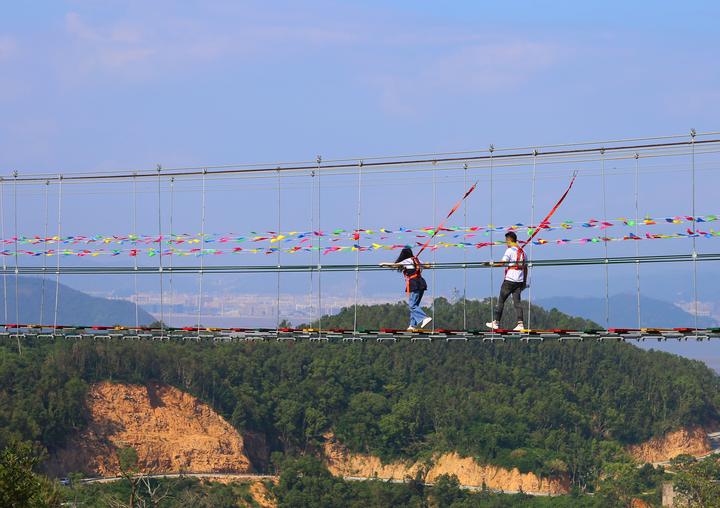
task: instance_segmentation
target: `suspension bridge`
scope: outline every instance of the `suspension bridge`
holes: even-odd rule
[[[698,270],[720,260],[712,197],[720,154],[720,132],[686,134],[553,145],[501,148],[491,145],[485,150],[325,160],[321,155],[311,162],[210,165],[113,171],[32,173],[14,171],[0,179],[0,254],[4,308],[0,308],[0,337],[18,341],[34,338],[81,340],[283,341],[444,340],[520,341],[705,340],[720,338],[720,329],[699,326]],[[506,230],[531,238],[526,247],[530,284],[523,296],[532,304],[533,291],[551,269],[573,270],[580,285],[591,267],[600,271],[602,283],[595,288],[605,301],[605,319],[598,330],[534,329],[532,315],[527,316],[525,331],[469,329],[466,302],[473,292],[493,305],[501,278],[488,264],[498,257]],[[377,261],[408,244],[426,248],[422,261],[431,267],[430,308],[433,317],[441,279],[452,273],[452,283],[462,286],[463,326],[458,330],[445,328],[434,319],[429,330],[366,329],[357,316],[362,279],[382,270]],[[79,276],[111,281],[114,276],[133,280],[135,326],[93,326],[59,322],[60,281]],[[208,277],[231,277],[262,277],[264,288],[275,293],[275,327],[204,327]],[[641,265],[687,266],[693,323],[668,328],[642,326]],[[626,283],[632,277],[636,298],[637,326],[614,328],[609,304],[611,275],[622,266],[634,267],[634,273],[621,272]],[[342,288],[353,302],[353,326],[347,330],[322,327],[328,278],[336,291],[338,282],[342,276]],[[286,328],[280,302],[285,288],[307,287],[312,328]],[[196,280],[196,305],[192,322],[166,324],[176,296],[178,280]],[[43,279],[37,322],[20,322],[19,296],[25,275]],[[158,326],[152,327],[139,323],[137,297],[140,279],[152,281],[159,296]],[[573,190],[568,197],[575,220],[542,219],[573,174],[585,190]],[[670,197],[655,188],[662,179],[673,191]],[[463,200],[446,216],[444,212],[466,192]],[[466,191],[474,180],[478,190],[470,197]],[[9,304],[8,293],[14,291],[14,306]],[[116,227],[124,232],[106,231],[104,227]]]

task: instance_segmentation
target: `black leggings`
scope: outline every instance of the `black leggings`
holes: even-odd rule
[[[500,322],[503,312],[505,302],[511,294],[513,298],[513,302],[518,322],[523,321],[523,309],[521,303],[521,293],[525,286],[525,282],[515,282],[504,280],[501,289],[500,294],[495,311],[495,321]]]

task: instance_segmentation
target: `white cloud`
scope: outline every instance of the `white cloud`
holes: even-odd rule
[[[68,13],[65,17],[65,30],[69,38],[70,45],[61,50],[62,65],[71,75],[86,74],[101,72],[139,73],[144,74],[148,72],[153,57],[156,53],[156,49],[151,46],[141,31],[133,27],[118,24],[106,27],[94,26],[84,21],[78,13]]]
[[[520,86],[529,82],[540,72],[557,64],[568,55],[567,51],[552,43],[525,41],[482,43],[469,38],[464,44],[454,45],[435,56],[420,59],[411,67],[404,65],[385,73],[377,74],[370,80],[380,91],[384,105],[390,112],[401,113],[416,112],[416,104],[424,104],[429,99],[455,95],[490,93]]]
[[[99,72],[141,79],[157,75],[163,71],[186,68],[190,65],[237,58],[259,58],[300,51],[304,48],[327,47],[357,42],[358,37],[352,32],[338,29],[286,24],[257,24],[247,21],[238,23],[224,29],[207,26],[193,20],[168,17],[158,24],[162,29],[150,29],[156,25],[152,19],[130,22],[115,22],[108,24],[92,24],[76,12],[67,13],[64,20],[65,33],[68,37],[69,47],[63,48],[60,55],[61,65],[67,68],[71,76],[76,77],[79,71],[84,71],[85,75]]]
[[[68,33],[80,39],[91,42],[102,43],[131,44],[137,44],[142,42],[142,35],[140,30],[129,26],[117,25],[102,29],[91,26],[82,20],[78,13],[71,12],[66,14],[65,19],[65,28]]]
[[[489,44],[466,47],[437,61],[433,74],[438,78],[434,81],[440,86],[449,86],[454,83],[455,88],[490,90],[518,84],[527,81],[534,73],[555,63],[559,59],[561,51],[555,45],[533,42],[513,42],[506,44]]]
[[[65,39],[58,49],[58,68],[69,83],[107,78],[135,81],[147,81],[220,63],[226,68],[242,64],[248,68],[258,62],[308,61],[319,67],[334,65],[333,72],[353,72],[362,77],[387,111],[404,114],[417,112],[422,105],[443,96],[487,93],[524,84],[539,72],[556,64],[568,52],[556,44],[508,36],[437,27],[422,30],[394,27],[390,29],[381,22],[374,25],[357,18],[319,25],[312,19],[297,19],[297,13],[267,17],[255,15],[238,16],[230,24],[217,19],[178,17],[164,11],[164,19],[157,19],[160,11],[151,11],[141,18],[137,16],[98,22],[72,11],[65,16]]]

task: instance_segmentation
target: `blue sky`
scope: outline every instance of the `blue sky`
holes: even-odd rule
[[[714,2],[515,2],[511,5],[480,2],[112,2],[82,1],[14,2],[5,6],[0,24],[0,107],[4,116],[0,133],[0,166],[4,171],[71,170],[202,163],[292,159],[410,152],[556,142],[715,129],[717,125],[720,69],[714,63],[719,37],[713,25],[720,9]]]
[[[720,46],[716,26],[720,8],[716,2],[512,2],[250,2],[90,1],[9,2],[0,20],[0,173],[63,172],[242,162],[296,160],[387,154],[464,150],[575,141],[720,130],[720,68],[714,63]],[[88,187],[69,192],[63,205],[65,231],[79,234],[130,232],[130,187],[120,185],[101,192]],[[209,230],[224,231],[274,226],[274,188],[223,187],[217,183],[208,207]],[[427,203],[418,207],[394,189],[389,192],[369,188],[362,206],[375,225],[425,226],[434,222]],[[641,213],[688,213],[687,174],[645,179]],[[578,182],[578,189],[563,211],[565,218],[585,219],[599,210],[596,177]],[[355,209],[347,204],[355,192],[350,185],[341,192],[326,191],[325,225],[352,228]],[[497,222],[528,220],[528,199],[502,199],[507,186],[527,195],[528,181],[499,183]],[[37,233],[42,229],[42,186],[22,190],[20,232]],[[603,279],[599,271],[591,269],[581,275],[593,284],[579,283],[576,274],[545,279],[553,295],[567,290],[596,295]],[[199,230],[197,184],[182,197],[176,221],[186,230]],[[632,202],[629,175],[610,181],[611,214],[627,214]],[[307,222],[307,194],[287,191],[283,221],[297,227]],[[140,229],[154,230],[152,188],[140,197]],[[547,183],[538,206],[547,208],[570,173],[567,167]],[[715,213],[710,173],[700,192],[698,213]],[[463,190],[457,180],[442,187],[438,207],[447,208]],[[484,190],[472,198],[473,222],[487,222]],[[387,294],[398,281],[371,277],[377,290]],[[617,269],[618,291],[633,275]],[[427,195],[428,180],[412,178],[407,187],[420,186]],[[446,294],[458,280],[436,283]],[[677,268],[672,276],[686,277],[687,267]]]

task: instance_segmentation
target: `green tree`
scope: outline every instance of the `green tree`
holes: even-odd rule
[[[33,471],[41,459],[33,451],[32,446],[28,443],[20,443],[14,442],[5,447],[0,453],[0,506],[11,508],[50,507],[60,506],[60,501],[56,486]]]
[[[282,508],[313,508],[317,507],[328,508],[343,508],[347,506],[350,499],[349,492],[345,482],[332,476],[318,459],[309,456],[305,456],[300,458],[287,460],[283,465],[278,483],[274,490],[278,500],[278,506]]]
[[[631,462],[616,462],[606,464],[601,475],[597,496],[601,500],[608,506],[631,507],[634,499],[640,498],[652,504],[659,504],[661,500],[660,489],[664,476],[664,470],[660,468],[655,468],[649,463],[639,468]]]
[[[439,508],[448,507],[466,498],[465,494],[460,488],[459,480],[456,475],[443,474],[436,479],[430,493],[431,505]]]
[[[379,425],[383,440],[386,444],[395,454],[410,451],[410,446],[419,441],[422,422],[422,406],[418,396],[412,395],[397,401],[389,413],[380,418]]]
[[[127,446],[117,450],[117,454],[119,466],[120,474],[126,481],[130,488],[128,507],[135,508],[138,502],[138,490],[141,480],[138,476],[138,456],[137,452],[134,448]]]
[[[350,398],[347,410],[338,421],[336,431],[343,443],[357,450],[366,452],[383,448],[384,440],[379,424],[380,419],[390,412],[391,407],[387,399],[383,394],[366,391],[363,391],[354,395]]]
[[[710,456],[699,460],[689,456],[685,455],[678,457],[671,462],[671,469],[676,474],[671,477],[674,485],[674,490],[678,493],[689,508],[716,508],[720,507],[720,462],[716,456]]]

